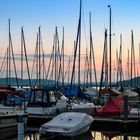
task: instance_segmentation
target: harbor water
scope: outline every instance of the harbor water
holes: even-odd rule
[[[56,135],[40,136],[38,132],[37,132],[35,128],[35,131],[27,131],[24,135],[24,140],[70,140],[68,139],[73,140],[140,140],[140,134],[136,132],[137,133],[129,134],[122,134],[116,131],[115,132],[111,131],[110,132],[106,131],[91,131],[89,130],[88,132],[75,137],[70,138],[66,137],[64,137]],[[12,136],[8,138],[4,138],[4,140],[19,140],[18,137],[13,135],[14,136]]]

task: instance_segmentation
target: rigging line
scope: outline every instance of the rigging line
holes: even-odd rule
[[[45,53],[43,51],[43,61],[42,59],[43,63],[42,61],[43,65],[42,63],[43,67],[43,79],[45,80],[46,74],[46,69],[45,60],[44,55],[45,57]],[[45,81],[44,81],[44,82],[45,82]]]
[[[65,79],[67,74],[69,74],[68,71],[70,69],[69,64],[70,66],[70,56],[69,59],[68,63],[64,76],[64,81]]]
[[[41,45],[43,57],[43,64],[44,62],[43,66],[43,70],[45,73],[45,78],[46,76],[46,68],[45,61],[44,57],[45,55],[43,47],[42,36],[41,37]]]
[[[60,48],[58,44],[58,52],[60,64],[59,69],[58,79],[60,82],[60,75],[62,78],[62,85],[63,83],[63,74],[62,67],[63,69],[62,62],[62,57],[61,59],[62,55],[61,53],[60,55]]]
[[[92,55],[93,55],[93,66],[94,66],[95,82],[96,83],[96,90],[97,90],[97,74],[96,74],[96,64],[95,64],[95,56],[94,56],[93,42],[91,37]],[[92,37],[92,36],[91,36]]]
[[[24,34],[23,27],[22,28],[22,33],[23,37],[22,35],[23,39],[24,46],[25,56],[26,62],[27,70],[29,81],[30,89],[32,85],[31,84],[31,79],[29,70],[29,66],[28,62],[27,55],[26,47]]]
[[[33,60],[33,64],[31,72],[31,80],[33,77],[33,72],[34,74],[33,70],[34,71],[35,59],[36,49],[35,47],[35,51]]]
[[[91,30],[91,13],[90,13],[90,47],[91,47],[91,50],[90,50],[90,59],[91,59],[91,52],[93,56],[94,75],[95,75],[96,90],[97,90],[97,75],[96,75],[96,64],[95,64],[94,47],[93,47],[92,30]],[[92,68],[92,62],[90,63],[90,65],[91,66],[90,69]],[[90,60],[91,62],[92,60]],[[92,82],[92,80],[90,82]],[[92,74],[92,73],[90,72]],[[90,71],[91,71],[91,70]],[[91,78],[91,77],[90,77]]]
[[[115,35],[115,29],[113,17],[113,14],[111,14],[111,18],[112,28],[113,33],[114,31],[113,35]]]
[[[54,62],[52,65],[52,70],[50,74],[50,78],[48,79],[51,79],[51,76],[53,81],[53,76],[55,64]],[[50,84],[50,81],[49,82]],[[54,82],[54,84],[55,84],[55,83]]]
[[[51,56],[53,58],[50,58],[54,60],[55,58],[55,53],[54,55],[55,51],[55,47],[56,39],[55,41],[56,37],[56,34],[54,34],[53,47],[53,48]],[[52,61],[52,70],[50,74],[50,78],[48,78],[53,80],[53,75],[55,78],[54,73],[55,75],[55,69],[54,71],[55,65],[55,61],[49,60]],[[48,85],[50,82],[49,80]],[[55,81],[54,84],[55,86]],[[50,67],[49,66],[49,68],[50,68]],[[49,70],[48,71],[49,73]]]
[[[18,88],[19,86],[17,74],[16,66],[15,61],[13,48],[11,37],[11,33],[10,35],[10,41],[11,47],[12,55],[14,66],[15,73],[17,85]]]
[[[101,75],[100,82],[100,89],[98,90],[101,90],[103,86],[103,80],[104,72],[105,62],[105,58],[107,45],[107,30],[105,28],[105,32],[104,43],[104,48],[103,52],[102,65]],[[99,95],[100,97],[100,93],[99,91]]]
[[[118,81],[119,69],[119,65],[118,54],[118,50],[116,50],[116,66],[117,70],[116,68],[117,74],[116,80],[117,84],[117,88],[118,86]]]
[[[48,68],[47,72],[46,79],[48,79],[48,76],[51,64],[54,52],[54,44],[55,36],[54,34],[53,45],[53,46],[51,55]]]
[[[2,71],[0,76],[1,78],[4,74],[4,68],[6,67],[6,63],[5,64],[4,62],[3,71]],[[5,57],[5,62],[6,62],[6,58]]]
[[[59,68],[58,69],[57,82],[57,88],[58,86],[58,81],[60,80],[61,68],[61,61],[60,50],[59,45],[59,39],[58,42],[57,55],[57,66],[60,61]],[[59,62],[59,57],[60,59],[60,60]]]
[[[82,23],[83,26],[85,38],[86,46],[85,44],[86,48],[88,46],[88,42],[86,30],[86,25],[84,12],[84,7],[82,3],[81,7],[82,5],[82,11],[81,9],[83,17],[82,20],[83,18],[83,25]]]
[[[33,74],[35,69],[34,70],[36,57],[37,52],[37,48],[38,38],[38,34],[37,32],[36,44],[34,56],[32,69],[31,76],[31,80],[33,78]],[[36,79],[34,87],[36,84],[37,79]]]
[[[44,49],[43,49],[44,47],[43,47],[42,34],[40,34],[40,47],[42,54],[40,57],[44,57],[44,54],[46,54],[44,53]],[[45,68],[45,73],[46,73],[46,66],[45,66],[45,61],[44,61],[44,58],[42,59],[42,63],[44,63],[43,65],[43,72]],[[43,61],[44,61],[44,62]]]
[[[1,64],[0,73],[4,73],[2,72],[2,69],[4,69],[4,65],[6,65],[5,61],[6,62],[6,57],[7,57],[7,49],[6,51],[1,65]],[[0,77],[2,77],[2,75]],[[8,48],[7,48],[8,49]]]
[[[80,18],[79,20],[77,34],[76,43],[74,49],[74,58],[72,72],[71,80],[70,87],[70,96],[71,98],[71,93],[72,87],[73,83],[72,85],[74,77],[75,67],[76,56],[78,43],[79,34],[80,26]]]
[[[85,83],[86,79],[85,81],[86,77],[86,72],[87,60],[86,61],[87,58],[87,54],[85,58],[84,71],[84,86],[86,82]],[[87,53],[87,48],[86,51]]]

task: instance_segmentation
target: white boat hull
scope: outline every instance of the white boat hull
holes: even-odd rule
[[[90,126],[88,125],[84,127],[77,130],[78,131],[74,131],[63,133],[65,132],[62,133],[58,133],[60,132],[56,133],[62,136],[71,137],[72,137],[85,133],[89,130]]]
[[[43,125],[41,127],[39,131],[41,135],[44,134],[42,135],[47,135],[49,131],[51,133],[56,133],[56,134],[69,137],[73,137],[84,133],[88,131],[92,123],[93,119],[93,118],[85,113],[73,112],[65,112],[67,113],[63,113],[57,116],[52,120],[50,122],[46,123]]]

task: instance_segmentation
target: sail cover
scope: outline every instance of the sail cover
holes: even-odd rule
[[[117,116],[121,115],[124,111],[124,98],[122,97],[119,97],[115,98],[110,98],[106,104],[101,108],[97,111],[96,115],[103,116]]]

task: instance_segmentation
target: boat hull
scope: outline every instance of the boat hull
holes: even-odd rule
[[[94,118],[89,115],[85,113],[75,112],[65,112],[67,113],[63,113],[55,117],[55,118],[48,122],[44,124],[40,127],[39,133],[42,135],[47,135],[49,133],[54,133],[58,135],[69,137],[73,137],[84,133],[88,131],[92,123],[93,119]]]
[[[81,128],[77,130],[69,132],[63,132],[59,133],[59,131],[57,134],[62,136],[69,137],[74,137],[82,134],[87,132],[89,130],[90,126],[88,125],[86,126]]]

